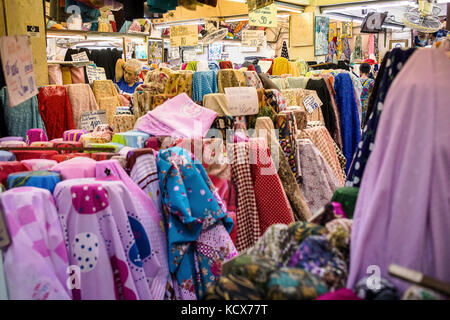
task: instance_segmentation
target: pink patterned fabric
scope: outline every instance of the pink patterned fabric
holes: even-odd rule
[[[29,159],[27,160],[23,160],[21,161],[22,163],[31,167],[32,171],[49,170],[51,170],[56,164],[57,166],[57,161],[53,160],[45,159]]]
[[[26,137],[26,143],[29,145],[34,142],[43,141],[48,141],[47,135],[46,134],[43,129],[37,128],[33,129],[29,129],[27,132]]]
[[[68,276],[66,272],[69,262],[62,229],[58,217],[53,198],[50,192],[44,189],[31,187],[20,187],[7,191],[1,195],[1,201],[3,205],[6,221],[12,240],[4,255],[4,268],[9,296],[11,300],[21,299],[26,300],[67,300],[72,299],[72,294],[66,286],[66,280]]]
[[[217,115],[217,113],[209,109],[201,107],[193,102],[186,93],[182,93],[174,98],[170,99],[155,109],[147,113],[139,122],[136,127],[137,130],[142,131],[154,136],[161,136],[196,137],[205,137],[206,134]]]
[[[69,179],[86,178],[94,178],[95,176],[96,161],[90,158],[78,157],[61,162],[52,168],[52,171],[56,172],[60,174],[63,180]]]

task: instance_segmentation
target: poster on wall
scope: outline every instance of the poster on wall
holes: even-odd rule
[[[221,44],[209,44],[208,49],[208,60],[211,61],[220,60],[223,50],[223,45]]]
[[[314,43],[314,16],[312,12],[307,13],[295,14],[290,16],[289,25],[289,42],[292,47],[312,46]]]
[[[159,64],[159,63],[163,62],[163,45],[162,41],[155,41],[149,40],[148,46],[149,60],[148,58],[149,63],[154,63]]]
[[[329,20],[331,20],[327,17],[321,16],[316,16],[315,21],[315,42],[314,40],[315,54],[316,56],[325,55],[329,54],[328,53],[329,27]]]
[[[252,12],[249,12],[249,25],[251,26],[272,27],[276,27],[278,22],[277,21],[277,9],[276,4],[272,4],[268,6],[260,9],[258,9]]]
[[[12,108],[38,94],[35,79],[33,63],[33,58],[31,48],[31,44],[28,36],[8,36],[6,37],[0,37],[0,51],[9,100],[10,105]]]
[[[341,37],[343,38],[348,37],[346,38],[351,38],[352,36],[352,22],[341,22]]]

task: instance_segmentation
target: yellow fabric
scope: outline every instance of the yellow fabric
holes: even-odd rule
[[[286,58],[280,57],[278,57],[274,59],[273,67],[272,71],[272,75],[277,75],[281,76],[283,74],[288,74],[289,72],[289,62]]]
[[[193,71],[177,71],[179,72],[174,72],[169,75],[169,79],[166,84],[165,93],[166,94],[178,95],[184,92],[190,97],[192,97],[192,83]]]
[[[63,85],[66,85],[73,84],[72,79],[71,71],[70,67],[61,67],[63,83]]]
[[[289,74],[290,74],[294,77],[296,77],[300,76],[300,73],[296,63],[293,62],[289,62]]]
[[[244,74],[242,71],[233,69],[222,69],[218,71],[218,89],[219,93],[225,93],[224,89],[228,87],[235,87],[246,86],[246,79]]]

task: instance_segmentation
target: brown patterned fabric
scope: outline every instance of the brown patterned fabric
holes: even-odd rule
[[[230,87],[235,87],[246,86],[246,82],[244,73],[242,71],[231,69],[222,69],[218,71],[218,87],[219,93],[225,93],[225,88]]]

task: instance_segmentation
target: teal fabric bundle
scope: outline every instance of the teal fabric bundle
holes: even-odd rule
[[[9,99],[6,86],[0,90],[0,112],[2,112],[7,128],[8,136],[19,136],[26,138],[27,130],[34,128],[38,128],[43,129],[46,134],[46,128],[39,112],[37,95],[26,101],[14,107],[9,107]]]
[[[193,74],[193,90],[192,97],[194,101],[199,102],[203,102],[204,95],[218,92],[217,75],[217,71],[198,71]]]

